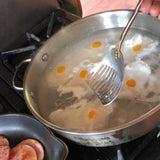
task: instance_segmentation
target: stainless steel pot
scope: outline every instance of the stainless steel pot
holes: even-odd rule
[[[28,107],[33,114],[36,118],[47,126],[51,128],[56,132],[61,135],[73,141],[82,145],[91,146],[110,146],[119,144],[127,142],[139,137],[145,134],[151,130],[160,123],[160,105],[156,105],[153,109],[133,120],[127,123],[101,131],[94,132],[75,132],[63,129],[53,124],[45,119],[40,113],[38,103],[37,105],[36,93],[41,83],[39,80],[46,68],[50,60],[54,58],[54,56],[58,56],[57,51],[62,48],[69,43],[73,41],[78,37],[82,38],[88,35],[93,34],[97,31],[113,28],[119,28],[124,27],[127,23],[131,15],[132,11],[126,10],[121,10],[119,11],[113,11],[101,13],[84,18],[81,19],[60,30],[60,31],[47,40],[45,44],[38,50],[36,54],[33,58],[27,68],[24,79],[23,88],[24,97]],[[132,27],[147,30],[157,35],[160,35],[160,23],[157,19],[150,16],[139,13]],[[15,85],[14,83],[14,87],[19,90]],[[30,60],[27,60],[23,62],[31,61]]]

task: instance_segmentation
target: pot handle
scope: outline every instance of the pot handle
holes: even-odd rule
[[[13,88],[17,90],[22,91],[23,89],[23,87],[20,87],[16,86],[15,81],[15,80],[17,73],[22,65],[26,63],[28,63],[32,60],[30,59],[26,59],[22,61],[17,65],[17,66],[13,76],[12,83]]]

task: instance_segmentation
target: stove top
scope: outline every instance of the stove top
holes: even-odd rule
[[[68,19],[62,14],[55,11],[38,24],[40,25],[34,27],[23,35],[20,39],[16,41],[14,45],[10,46],[7,51],[3,51],[1,54],[0,65],[0,114],[5,113],[24,113],[31,114],[27,107],[23,97],[22,91],[17,91],[13,88],[12,83],[13,75],[15,71],[17,65],[24,59],[31,58],[34,54],[37,48],[38,48],[52,35],[64,26],[70,24],[73,20]],[[106,147],[88,147],[79,145],[65,138],[60,136],[53,132],[56,136],[63,140],[67,145],[69,149],[69,154],[66,160],[145,160],[156,160],[160,159],[160,139],[158,134],[159,134],[160,129],[158,125],[157,127],[147,134],[137,139],[127,143],[118,146]],[[16,78],[16,85],[22,86],[24,73],[26,68],[25,64],[20,70]]]

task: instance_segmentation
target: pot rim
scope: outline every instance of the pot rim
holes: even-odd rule
[[[60,31],[61,33],[63,29],[68,28],[73,25],[77,24],[91,17],[93,17],[102,14],[110,14],[114,12],[119,13],[129,13],[131,14],[133,10],[129,9],[125,9],[121,10],[114,10],[97,13],[87,16],[77,20],[77,21],[71,23],[55,33],[52,37],[45,41],[43,45],[39,48],[37,50],[31,61],[27,67],[26,71],[25,71],[23,87],[24,88],[23,91],[26,103],[28,107],[31,112],[35,117],[37,119],[50,128],[54,129],[56,131],[70,134],[75,135],[97,135],[115,132],[121,130],[125,129],[126,128],[134,126],[132,125],[136,125],[141,122],[142,122],[147,118],[148,118],[153,115],[158,111],[160,111],[160,104],[157,105],[149,111],[137,118],[128,122],[114,127],[108,128],[102,130],[96,131],[92,131],[84,132],[80,131],[68,130],[64,128],[57,126],[45,119],[39,114],[38,114],[34,108],[28,101],[27,88],[25,84],[26,84],[26,80],[27,74],[32,63],[37,54],[53,36],[55,37]],[[138,14],[148,17],[152,18],[156,18],[154,17],[150,17],[152,16],[144,14],[140,12]]]

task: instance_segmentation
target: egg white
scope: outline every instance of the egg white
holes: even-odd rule
[[[141,57],[141,58],[146,55],[151,53],[156,49],[158,45],[158,41],[156,41],[139,33],[134,34],[131,38],[130,38],[124,41],[124,45],[123,43],[122,48],[121,50],[124,57],[125,62],[126,61],[129,61],[135,58],[136,57]],[[133,47],[137,45],[141,45],[141,49],[139,51],[135,51],[134,52]]]
[[[112,112],[113,110],[112,106],[104,107],[102,107],[102,106],[98,100],[93,100],[92,102],[90,101],[89,100],[86,104],[84,101],[84,104],[78,104],[82,107],[77,108],[72,106],[67,107],[63,110],[61,109],[54,111],[49,115],[49,119],[52,123],[56,124],[61,127],[66,129],[71,130],[85,131],[85,132],[89,131],[105,129],[109,120],[109,116]],[[91,119],[88,117],[88,113],[93,110],[95,110],[96,111],[98,116],[95,118]]]
[[[122,89],[120,93],[120,97],[128,97],[132,98],[138,96],[140,94],[144,94],[140,91],[144,90],[146,84],[149,80],[149,78],[151,74],[151,69],[149,65],[143,61],[139,59],[135,60],[134,62],[130,63],[129,64],[125,66],[125,70],[124,83]],[[136,83],[136,85],[135,87],[131,87],[127,85],[126,84],[127,81],[131,79],[134,79]]]

